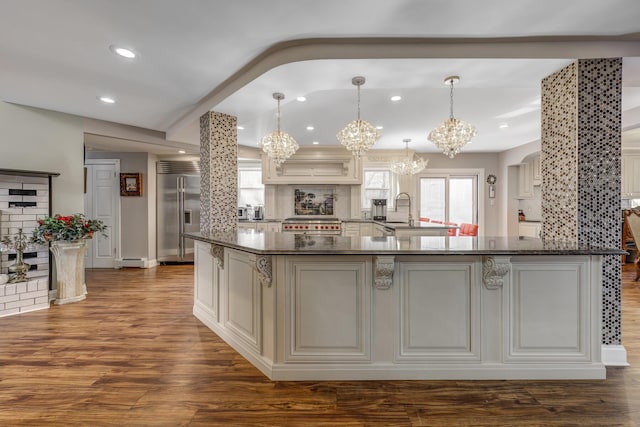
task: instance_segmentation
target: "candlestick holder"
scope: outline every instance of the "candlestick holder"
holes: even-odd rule
[[[27,282],[27,273],[29,270],[30,265],[23,261],[23,255],[24,251],[27,247],[29,242],[27,238],[23,233],[22,228],[18,228],[18,234],[13,237],[5,236],[2,240],[2,244],[7,250],[14,249],[16,253],[16,261],[8,267],[8,271],[13,275],[8,283]]]

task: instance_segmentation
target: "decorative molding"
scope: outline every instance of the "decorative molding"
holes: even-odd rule
[[[392,285],[393,281],[393,277],[395,262],[395,256],[377,256],[375,260],[374,275],[374,285],[376,289],[381,290],[388,290]]]
[[[251,254],[250,256],[250,260],[258,273],[260,282],[267,287],[271,287],[272,283],[272,261],[271,256],[258,256]]]
[[[483,282],[486,288],[490,290],[495,290],[503,287],[504,283],[504,278],[510,270],[511,266],[510,261],[510,257],[502,257],[496,258],[492,256],[483,257]]]
[[[210,252],[212,256],[216,259],[221,269],[224,269],[224,247],[219,245],[213,244],[211,244],[210,248]]]

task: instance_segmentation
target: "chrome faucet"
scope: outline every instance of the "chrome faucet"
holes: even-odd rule
[[[409,226],[413,226],[414,225],[414,221],[412,217],[411,208],[411,198],[409,194],[405,192],[401,192],[396,196],[395,201],[395,210],[397,213],[398,204],[397,202],[400,198],[400,196],[404,195],[408,201],[408,220]]]

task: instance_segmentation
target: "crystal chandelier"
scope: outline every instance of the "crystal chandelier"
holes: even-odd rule
[[[267,155],[275,162],[276,166],[279,166],[290,157],[298,150],[299,146],[295,139],[285,132],[280,131],[280,101],[286,97],[281,93],[273,93],[273,98],[277,100],[277,130],[263,137],[258,144]]]
[[[422,171],[428,164],[428,160],[426,160],[421,157],[413,155],[410,158],[408,150],[408,144],[412,139],[402,139],[405,144],[405,158],[401,160],[392,163],[390,168],[393,173],[400,175],[412,175]]]
[[[357,76],[352,79],[352,84],[357,86],[357,119],[349,123],[336,135],[341,144],[351,151],[356,158],[360,158],[363,153],[371,148],[380,137],[380,131],[367,121],[360,119],[360,86],[365,83],[365,78],[361,76]]]
[[[476,135],[476,131],[475,127],[461,120],[454,118],[453,109],[453,85],[459,81],[459,76],[450,76],[445,78],[445,84],[450,84],[450,117],[446,120],[438,127],[434,129],[429,133],[428,138],[433,143],[446,155],[450,158],[454,158],[466,144]]]

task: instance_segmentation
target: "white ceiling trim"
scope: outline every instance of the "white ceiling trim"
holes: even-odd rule
[[[323,59],[362,59],[435,58],[530,58],[534,59],[553,58],[584,58],[640,56],[640,45],[637,33],[623,36],[555,37],[487,38],[461,39],[407,38],[319,38],[292,40],[279,43],[261,53],[203,97],[195,106],[167,128],[167,139],[174,139],[185,126],[189,126],[203,114],[211,109],[245,85],[272,69],[282,65],[301,61]]]

